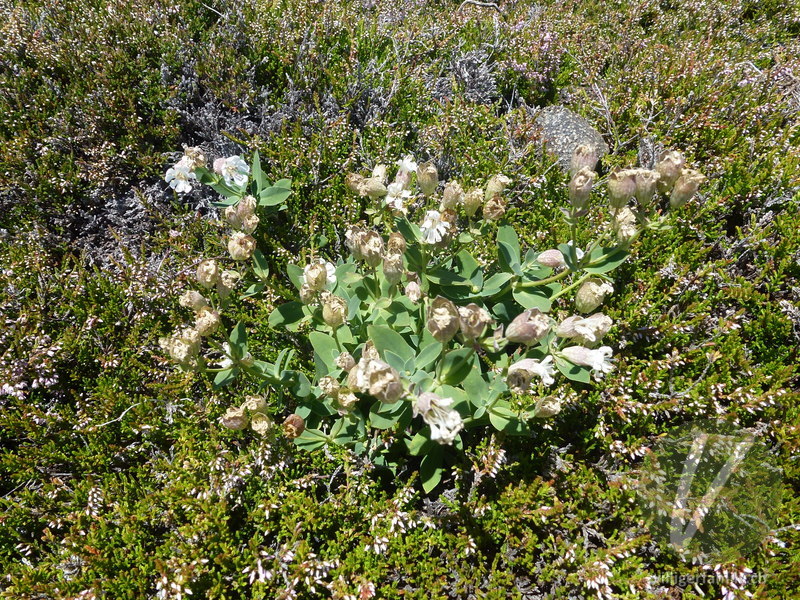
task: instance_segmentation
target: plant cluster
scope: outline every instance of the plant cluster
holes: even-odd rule
[[[399,160],[390,183],[388,165],[378,164],[369,176],[349,173],[345,183],[352,192],[371,201],[368,224],[351,225],[344,234],[349,256],[332,261],[313,255],[308,264],[290,264],[287,271],[298,298],[275,309],[268,320],[271,327],[305,328],[314,351],[315,375],[312,382],[302,373],[285,368],[293,354],[284,350],[273,364],[256,359],[249,351],[244,323],[237,323],[224,343],[210,342],[211,349],[224,354],[213,369],[200,350],[202,342],[220,329],[220,311],[243,275],[222,269],[214,259],[202,259],[197,268],[197,283],[207,290],[215,289],[220,302],[213,304],[197,290],[186,291],[179,302],[196,313],[195,323],[161,340],[162,347],[181,366],[215,372],[215,386],[227,385],[242,373],[255,378],[264,389],[290,390],[298,401],[297,411],[284,422],[283,432],[306,450],[329,444],[345,445],[379,465],[396,466],[407,453],[420,457],[423,486],[428,492],[439,483],[447,456],[443,446],[462,448],[465,431],[487,426],[511,434],[528,434],[530,420],[552,417],[562,409],[559,398],[547,393],[558,375],[583,385],[612,371],[612,349],[601,342],[614,323],[598,309],[613,289],[610,273],[628,258],[628,248],[642,230],[668,227],[658,212],[657,195],[666,194],[672,207],[682,207],[696,192],[704,176],[686,167],[682,153],[672,150],[662,155],[655,169],[614,169],[608,176],[607,224],[584,249],[570,241],[549,249],[523,251],[516,230],[506,219],[507,202],[504,195],[512,179],[498,173],[481,186],[463,186],[457,181],[441,182],[434,162],[416,163],[410,154]],[[217,159],[211,172],[198,148],[186,148],[182,160],[167,171],[166,179],[177,192],[188,191],[195,181],[209,184],[224,197],[224,217],[232,231],[227,242],[228,255],[264,282],[268,274],[265,259],[251,235],[260,222],[255,210],[281,205],[290,192],[287,180],[271,185],[264,178],[257,152],[249,164],[239,156]],[[588,145],[577,146],[570,165],[569,206],[562,211],[574,237],[589,209],[589,200],[596,178],[597,153]],[[231,429],[251,428],[266,435],[274,432],[264,396],[251,396],[227,412],[221,422]],[[471,247],[494,233],[493,261],[472,254]],[[553,310],[557,299],[573,297],[569,316],[556,319]],[[247,296],[261,291],[257,282],[247,289]]]

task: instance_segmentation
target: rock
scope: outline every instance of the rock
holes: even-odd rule
[[[601,135],[588,121],[565,106],[555,105],[544,108],[536,115],[535,126],[546,149],[556,156],[561,167],[565,170],[569,169],[571,158],[576,147],[581,144],[587,144],[595,148],[599,158],[608,153],[608,147]]]

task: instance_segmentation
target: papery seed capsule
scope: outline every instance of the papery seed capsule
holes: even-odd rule
[[[679,208],[688,202],[696,193],[700,185],[706,181],[706,177],[697,171],[692,169],[683,169],[674,186],[670,199],[670,205],[674,208]]]
[[[457,308],[453,302],[439,295],[431,304],[428,314],[427,327],[435,339],[443,344],[448,342],[457,334],[460,324],[460,319]]]
[[[465,212],[468,217],[473,217],[484,201],[484,192],[479,188],[474,188],[464,196],[464,208]]]
[[[625,169],[621,170],[614,170],[608,176],[607,184],[609,196],[609,203],[612,208],[619,209],[626,205],[630,198],[634,196],[636,191],[636,182],[635,178],[636,172],[634,169]]]
[[[602,304],[606,296],[614,291],[612,285],[598,278],[592,278],[583,283],[576,294],[575,303],[577,311],[581,313],[588,313],[592,312]]]
[[[337,367],[345,371],[350,371],[354,367],[356,363],[353,357],[350,353],[345,351],[339,354],[335,361]]]
[[[305,429],[305,422],[303,418],[295,413],[287,417],[283,424],[283,430],[284,434],[287,438],[294,439],[300,436]]]
[[[464,196],[464,192],[460,184],[456,181],[451,181],[445,185],[442,198],[441,210],[449,209],[454,210],[458,205],[462,203]]]
[[[320,291],[326,288],[328,274],[326,264],[322,261],[316,261],[307,265],[304,269],[305,282],[313,291]]]
[[[179,298],[179,304],[184,307],[194,309],[192,310],[198,311],[208,305],[208,301],[198,292],[194,290],[188,290]]]
[[[404,267],[402,254],[388,254],[384,256],[383,269],[384,276],[390,285],[395,285],[400,282],[405,271]]]
[[[243,430],[248,426],[249,422],[248,416],[242,408],[234,407],[230,407],[221,418],[222,425],[229,429],[236,430]]]
[[[612,223],[612,228],[620,242],[624,244],[630,243],[638,233],[637,221],[635,213],[629,207],[623,207],[615,214]]]
[[[594,171],[596,165],[598,161],[598,152],[593,146],[586,144],[579,144],[575,149],[572,156],[570,167],[570,174],[573,178],[581,169],[586,168],[590,171]]]
[[[206,288],[210,288],[214,286],[219,279],[219,269],[216,263],[213,259],[205,259],[198,265],[196,275],[197,280],[200,285]]]
[[[391,254],[404,254],[406,250],[407,246],[406,240],[402,234],[398,232],[393,232],[389,237],[387,244],[387,252]]]
[[[370,267],[375,268],[381,263],[383,257],[384,247],[384,242],[380,234],[375,231],[368,231],[362,241],[360,248],[360,253],[365,261]]]
[[[482,337],[487,327],[492,321],[490,314],[483,308],[474,303],[471,303],[463,307],[459,307],[458,310],[461,332],[465,340],[472,341]]]
[[[345,182],[348,189],[352,192],[356,194],[361,194],[361,187],[365,178],[362,175],[354,173],[349,173],[346,177]]]
[[[439,182],[437,169],[436,168],[432,161],[428,161],[417,166],[417,183],[423,195],[430,196],[434,194]]]
[[[597,174],[586,167],[582,167],[572,178],[569,185],[569,199],[574,208],[581,209],[585,207],[588,201]]]
[[[387,195],[388,191],[387,187],[379,180],[375,178],[368,178],[363,180],[362,180],[359,186],[359,192],[362,197],[367,196],[373,199],[377,199]]]
[[[415,281],[409,281],[404,290],[404,294],[411,302],[415,304],[419,302],[422,297],[422,291],[419,283]]]
[[[499,194],[497,194],[487,201],[483,208],[483,218],[487,221],[495,221],[500,219],[506,212],[506,204]]]
[[[636,187],[635,195],[640,205],[644,208],[649,207],[656,192],[658,181],[660,177],[659,172],[647,169],[637,169],[635,177]]]
[[[542,339],[549,331],[551,327],[551,319],[536,308],[525,311],[519,315],[510,323],[506,329],[505,336],[509,342],[531,345]]]
[[[655,167],[660,176],[658,186],[660,193],[666,193],[670,191],[679,177],[685,165],[685,158],[681,152],[674,150],[662,153]]]
[[[496,196],[503,193],[508,186],[512,183],[511,179],[504,175],[499,174],[490,178],[486,186],[484,194],[484,200],[487,202]]]
[[[234,232],[230,238],[227,246],[229,253],[234,260],[239,261],[248,260],[253,254],[256,248],[256,241],[253,237],[242,232]]]
[[[257,412],[252,415],[250,425],[253,431],[263,436],[268,434],[273,430],[274,425],[271,419],[265,414],[261,412]]]
[[[347,315],[347,305],[345,301],[338,296],[330,294],[323,303],[323,319],[327,325],[333,328],[336,328],[340,326],[345,322]]]

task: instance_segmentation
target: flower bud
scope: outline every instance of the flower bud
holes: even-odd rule
[[[367,234],[366,230],[364,228],[357,226],[349,226],[345,234],[345,244],[353,256],[357,260],[363,260],[362,248]]]
[[[431,196],[435,192],[439,182],[437,169],[431,160],[424,163],[419,164],[417,168],[417,183],[422,193],[427,197]]]
[[[445,185],[442,198],[441,206],[441,210],[448,209],[454,210],[463,201],[464,195],[464,191],[460,184],[456,181],[451,181]]]
[[[484,199],[487,203],[496,196],[503,193],[506,188],[512,183],[511,179],[504,175],[500,174],[490,177],[490,179],[487,183],[484,194]]]
[[[533,308],[525,311],[519,315],[510,323],[506,329],[505,337],[509,342],[523,344],[529,346],[541,340],[549,331],[551,327],[551,323],[550,318],[537,309]]]
[[[402,234],[398,232],[394,232],[388,237],[387,248],[387,252],[390,254],[404,254],[406,250],[407,246],[406,240]]]
[[[593,146],[586,144],[579,144],[575,149],[572,156],[569,173],[571,177],[578,173],[581,169],[585,168],[593,172],[598,161],[598,152]]]
[[[562,407],[560,401],[553,396],[547,396],[539,399],[535,406],[533,416],[537,418],[549,418],[554,416],[561,412]]]
[[[592,278],[583,283],[576,294],[575,301],[576,310],[581,313],[588,313],[592,312],[602,304],[606,296],[614,291],[612,285],[598,278]]]
[[[208,305],[208,301],[198,292],[194,290],[188,290],[179,298],[179,304],[184,307],[194,309],[192,310],[198,311]]]
[[[380,234],[373,230],[366,232],[360,248],[360,253],[365,261],[370,267],[375,268],[381,263],[384,250],[384,242]]]
[[[636,170],[632,169],[628,169],[618,170],[616,169],[609,174],[607,183],[609,196],[609,203],[612,208],[619,209],[626,205],[630,198],[636,194],[636,182],[635,178]]]
[[[487,327],[492,321],[490,314],[483,308],[474,303],[471,303],[466,306],[458,308],[460,328],[462,335],[466,341],[472,341],[482,337]]]
[[[323,304],[322,315],[323,313],[323,319],[327,325],[335,329],[340,326],[345,322],[347,315],[347,304],[341,297],[331,294],[326,299]]]
[[[484,192],[479,188],[474,188],[464,196],[464,208],[465,212],[468,217],[473,217],[484,201]]]
[[[336,366],[341,369],[348,372],[356,365],[355,361],[353,357],[350,353],[345,351],[339,354],[335,360]]]
[[[361,175],[356,173],[349,173],[346,177],[345,182],[346,186],[349,190],[355,194],[361,194],[361,187],[365,178]]]
[[[383,272],[386,279],[390,285],[395,285],[400,282],[404,273],[403,254],[388,254],[384,257],[383,266]]]
[[[236,430],[243,430],[249,425],[249,419],[244,409],[231,406],[221,418],[222,425],[229,429]]]
[[[362,197],[367,196],[373,199],[377,199],[386,196],[388,192],[387,187],[379,180],[375,178],[367,178],[362,180],[359,186],[359,192]]]
[[[487,201],[483,208],[483,218],[487,221],[495,221],[501,218],[506,213],[506,204],[499,194],[497,194]]]
[[[585,207],[587,203],[595,180],[597,176],[595,172],[586,167],[582,167],[572,178],[569,184],[569,198],[571,203],[575,209],[581,209]]]
[[[662,153],[655,168],[659,174],[660,178],[658,183],[659,191],[663,193],[670,191],[681,174],[685,164],[685,158],[681,152],[675,150]]]
[[[250,426],[253,431],[261,435],[267,435],[273,430],[273,422],[267,415],[261,412],[257,412],[251,415],[251,419]]]
[[[706,177],[697,171],[692,169],[683,169],[673,188],[670,200],[670,205],[674,208],[679,208],[691,199],[696,193],[700,185],[706,181]]]
[[[428,314],[427,327],[436,340],[444,344],[450,341],[458,331],[460,324],[460,319],[458,311],[453,302],[441,296],[439,296],[433,300]]]
[[[556,249],[551,249],[540,253],[537,257],[537,262],[543,266],[551,268],[560,268],[565,266],[565,260],[562,252]]]
[[[207,307],[203,307],[197,312],[195,324],[195,328],[201,336],[207,336],[215,332],[218,328],[220,324],[220,317],[218,312]]]
[[[635,195],[640,205],[644,208],[649,207],[652,201],[657,188],[657,184],[660,177],[659,172],[647,169],[636,169],[635,181],[636,185]]]
[[[623,207],[616,213],[612,222],[612,228],[620,242],[626,244],[632,241],[638,233],[637,221],[635,213],[629,207]]]
[[[256,248],[256,241],[253,237],[242,232],[234,232],[231,236],[228,243],[228,250],[232,258],[237,261],[241,261],[248,260],[253,254]]]
[[[415,304],[419,302],[422,297],[422,291],[419,283],[415,281],[410,281],[406,286],[404,290],[404,294],[411,302]]]
[[[303,418],[295,413],[287,417],[284,422],[282,428],[285,436],[290,439],[294,439],[300,436],[305,429],[305,422]]]
[[[216,263],[213,259],[209,259],[201,261],[197,268],[196,277],[199,284],[205,288],[211,288],[216,284],[220,276],[219,273],[219,269]]]

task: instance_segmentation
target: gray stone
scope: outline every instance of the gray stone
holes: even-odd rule
[[[535,124],[545,148],[557,158],[560,165],[566,171],[569,167],[571,158],[576,147],[581,144],[587,144],[595,148],[599,158],[608,153],[608,147],[601,135],[587,120],[566,107],[559,105],[543,108],[536,116]]]

